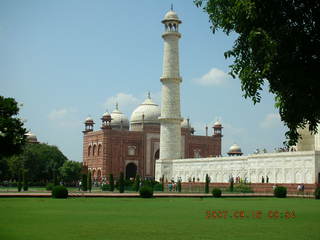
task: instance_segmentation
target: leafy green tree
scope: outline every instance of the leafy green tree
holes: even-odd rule
[[[109,178],[110,191],[113,192],[115,187],[114,181],[113,174],[111,174],[110,173]]]
[[[81,176],[82,164],[82,163],[74,161],[65,161],[61,167],[59,168],[59,172],[61,177],[66,184],[67,182],[67,185],[75,185],[77,181],[79,181]]]
[[[92,189],[92,184],[91,171],[88,171],[88,175],[86,176],[88,176],[87,183],[88,187],[87,185],[87,189],[90,193]]]
[[[47,144],[31,144],[27,143],[22,153],[8,158],[8,163],[9,169],[11,173],[12,178],[16,178],[18,172],[20,168],[26,169],[28,172],[28,179],[33,182],[44,182],[53,181],[58,178],[59,172],[59,168],[68,160],[59,149],[55,146],[51,146]]]
[[[205,181],[205,193],[209,193],[209,187],[210,179],[208,175],[209,174],[206,174]]]
[[[26,142],[26,135],[27,131],[23,126],[22,120],[17,117],[19,111],[19,107],[17,102],[12,98],[6,98],[0,95],[0,180],[4,180],[4,178],[8,172],[8,165],[6,161],[6,157],[9,157],[15,154],[21,153]]]
[[[297,129],[309,125],[309,130],[316,132],[320,119],[320,84],[319,80],[320,54],[320,2],[312,0],[222,0],[194,0],[196,6],[201,7],[209,16],[213,33],[220,29],[227,34],[236,33],[237,38],[234,43],[233,49],[225,52],[225,57],[234,59],[230,72],[233,77],[239,77],[245,97],[252,99],[254,103],[260,102],[262,87],[266,82],[269,86],[269,91],[275,95],[275,101],[280,113],[281,119],[289,129],[286,134],[289,145],[293,145],[297,142],[299,135]]]
[[[122,172],[120,172],[119,185],[119,192],[122,193],[124,192],[125,185],[124,178],[124,173]]]

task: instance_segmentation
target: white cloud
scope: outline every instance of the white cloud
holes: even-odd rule
[[[205,74],[201,77],[193,80],[197,83],[200,85],[207,86],[220,86],[225,85],[227,84],[230,77],[229,75],[221,70],[216,68],[212,68],[209,72]]]
[[[130,94],[123,93],[119,93],[114,96],[108,98],[105,103],[105,107],[110,109],[114,109],[115,104],[118,103],[120,109],[126,109],[130,108],[135,107],[140,103],[139,99]]]
[[[77,127],[81,125],[81,121],[79,120],[78,116],[76,116],[77,111],[75,109],[69,108],[71,109],[66,108],[62,108],[60,109],[55,109],[51,111],[48,115],[48,119],[50,120],[56,125],[60,127]]]
[[[263,121],[260,123],[260,127],[265,128],[272,128],[277,127],[281,125],[281,119],[279,114],[277,113],[271,113],[267,114]]]
[[[64,118],[68,113],[68,110],[64,108],[62,109],[55,109],[50,112],[48,116],[49,119],[51,120],[55,120]]]

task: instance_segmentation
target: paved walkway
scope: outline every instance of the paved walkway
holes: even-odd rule
[[[117,198],[122,197],[126,198],[133,197],[139,197],[139,193],[115,193],[117,192],[109,193],[103,192],[99,193],[77,192],[69,192],[69,197],[113,197]],[[0,197],[15,197],[13,198],[20,197],[51,197],[51,192],[0,192]],[[212,197],[212,194],[198,193],[155,193],[153,197]],[[240,193],[234,194],[229,193],[227,194],[223,194],[222,197],[273,197],[273,193],[246,193],[238,194]],[[311,198],[313,198],[313,195],[306,195],[288,194],[287,197]]]

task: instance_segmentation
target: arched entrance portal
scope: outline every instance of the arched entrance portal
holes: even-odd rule
[[[136,164],[132,163],[128,163],[130,164],[127,164],[126,169],[126,179],[135,178],[137,172],[137,168]]]

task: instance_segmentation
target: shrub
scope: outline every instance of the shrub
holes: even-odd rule
[[[209,193],[209,187],[210,179],[208,175],[209,174],[206,174],[205,181],[205,193]]]
[[[124,176],[123,172],[120,172],[119,185],[119,192],[122,193],[124,192],[125,183],[124,180]]]
[[[233,192],[234,190],[234,180],[232,176],[230,180],[230,184],[229,188],[230,192]]]
[[[320,199],[320,187],[317,187],[315,190],[314,195],[315,193],[315,199]]]
[[[22,188],[22,182],[20,181],[18,181],[17,188],[18,188],[18,192],[21,192]]]
[[[66,187],[62,186],[55,186],[52,190],[52,198],[67,198],[68,196],[68,191]]]
[[[109,178],[110,190],[111,191],[113,192],[115,187],[114,182],[113,174],[110,174]]]
[[[164,192],[164,175],[162,175],[161,182],[162,187],[161,185],[161,191]]]
[[[280,198],[285,198],[287,194],[287,188],[282,186],[277,186],[274,190],[274,196]]]
[[[29,183],[28,184],[28,179],[27,174],[25,169],[23,172],[23,189],[24,191],[28,191]]]
[[[182,187],[181,186],[181,180],[178,180],[177,185],[177,192],[181,192]]]
[[[140,176],[138,175],[137,174],[135,179],[134,186],[134,191],[138,192],[140,187]]]
[[[108,184],[102,184],[101,186],[101,190],[104,191],[110,191],[110,185]]]
[[[87,175],[85,174],[82,175],[82,180],[81,187],[83,191],[87,191]]]
[[[92,185],[91,170],[90,172],[89,170],[87,177],[87,189],[90,193],[91,192],[92,186]]]
[[[52,190],[54,186],[54,184],[52,183],[48,183],[46,187],[46,190],[51,191],[52,191]]]
[[[141,187],[139,192],[141,197],[144,198],[152,198],[153,196],[153,188],[150,186],[146,185]]]
[[[217,198],[221,197],[222,193],[222,191],[218,188],[214,188],[212,191],[212,193],[213,197]]]

